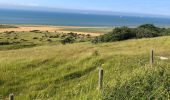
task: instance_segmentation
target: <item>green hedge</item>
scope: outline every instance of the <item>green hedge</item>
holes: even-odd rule
[[[142,25],[136,28],[130,28],[123,26],[125,27],[117,27],[114,29],[112,30],[114,31],[107,33],[109,34],[106,34],[96,37],[92,40],[92,43],[109,42],[118,41],[130,39],[135,38],[137,39],[142,38],[149,38],[161,36],[168,35],[170,35],[170,34],[168,34],[170,31],[170,29],[160,28],[155,26],[151,24],[145,24],[143,25]]]

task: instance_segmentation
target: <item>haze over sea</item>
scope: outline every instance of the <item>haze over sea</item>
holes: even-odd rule
[[[92,26],[103,27],[122,26],[137,26],[139,25],[148,23],[149,24],[154,24],[158,26],[170,26],[170,18],[147,17],[133,16],[125,15],[127,16],[113,15],[103,15],[99,14],[73,13],[56,12],[30,11],[18,10],[14,10],[0,9],[0,24],[27,24],[46,25],[53,25],[72,26]]]

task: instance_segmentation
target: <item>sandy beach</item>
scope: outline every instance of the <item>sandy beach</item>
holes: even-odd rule
[[[68,30],[67,31],[63,29],[81,28],[83,27],[73,26],[51,26],[37,25],[14,25],[18,28],[0,28],[0,32],[13,31],[21,32],[22,31],[30,31],[35,30],[44,31],[53,32],[66,33],[73,32]],[[83,34],[89,34],[93,36],[97,36],[101,34],[102,33],[92,32],[86,32],[74,31],[74,33]],[[82,28],[86,28],[88,27],[84,27]]]

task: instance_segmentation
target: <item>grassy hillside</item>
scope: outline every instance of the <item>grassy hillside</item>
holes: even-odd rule
[[[126,99],[139,100],[153,99],[168,100],[170,97],[170,77],[170,60],[162,61],[156,57],[161,56],[170,57],[170,37],[160,37],[158,38],[148,39],[130,40],[119,42],[98,44],[94,45],[88,42],[82,43],[78,43],[63,45],[58,44],[50,46],[50,45],[12,50],[0,50],[0,94],[2,98],[8,98],[9,93],[14,93],[17,100],[31,100],[36,99],[47,100],[47,98],[50,100],[98,100],[102,99],[107,100],[122,100]],[[98,82],[98,67],[102,67],[104,70],[104,86],[102,91],[97,90]],[[152,47],[155,51],[155,63],[152,69],[149,65],[149,52]]]

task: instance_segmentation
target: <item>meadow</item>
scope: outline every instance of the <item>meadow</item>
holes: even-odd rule
[[[127,99],[134,100],[153,99],[168,100],[170,97],[169,86],[170,88],[170,80],[169,76],[170,72],[170,60],[162,61],[156,56],[163,56],[170,57],[170,46],[170,37],[168,36],[166,37],[161,37],[149,39],[134,39],[125,41],[109,43],[95,44],[95,45],[88,42],[78,43],[63,45],[59,43],[57,44],[50,45],[45,44],[45,45],[34,46],[30,48],[24,48],[1,50],[0,53],[0,92],[1,98],[6,99],[10,93],[14,93],[16,100],[28,100],[39,99],[44,100],[48,99],[53,100],[100,100],[100,99],[107,100],[113,100],[111,99],[122,100]],[[102,90],[98,90],[98,68],[101,67],[104,69],[104,84]],[[155,62],[152,68],[149,64],[149,54],[151,47],[155,52]],[[28,40],[33,38],[33,37],[25,36]],[[39,37],[36,35],[40,33],[37,33],[33,36],[35,37]],[[37,43],[36,39],[33,43]],[[24,33],[18,33],[19,35]]]
[[[3,50],[17,49],[22,48],[38,46],[45,45],[54,45],[59,44],[62,42],[60,41],[66,38],[66,37],[70,37],[74,38],[75,41],[73,42],[84,42],[89,41],[92,37],[91,35],[87,34],[88,35],[83,34],[79,34],[70,32],[70,33],[53,32],[43,31],[37,30],[34,30],[30,31],[23,31],[19,32],[13,31],[9,31],[1,33],[0,34],[0,51]]]
[[[153,100],[157,99],[160,100],[166,100],[170,99],[170,60],[165,60],[163,61],[158,58],[158,56],[164,56],[170,58],[170,37],[168,36],[154,38],[134,39],[122,41],[107,43],[93,44],[87,40],[90,38],[86,37],[87,41],[77,42],[70,44],[63,45],[59,42],[61,38],[60,36],[56,38],[50,38],[51,35],[53,37],[57,35],[56,33],[37,32],[20,32],[4,33],[0,33],[1,38],[0,55],[0,97],[3,99],[7,99],[10,93],[14,93],[15,97],[15,100],[33,100],[37,99],[44,100],[110,100],[144,100],[148,99]],[[104,72],[104,78],[103,89],[101,90],[98,89],[98,69],[99,67],[103,68]],[[149,54],[151,49],[155,50],[154,51],[154,65],[151,67],[149,63]],[[3,42],[6,41],[10,43],[4,44]],[[75,41],[79,41],[79,38]]]

